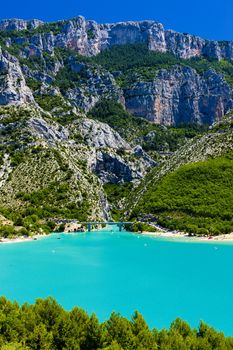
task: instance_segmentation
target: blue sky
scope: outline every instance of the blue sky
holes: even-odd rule
[[[85,0],[81,1],[75,0],[5,0],[1,4],[0,18],[38,18],[47,21],[52,21],[70,18],[78,15],[82,15],[89,19],[93,19],[100,23],[130,20],[152,19],[163,23],[167,29],[172,29],[197,35],[210,39],[227,40],[233,40],[233,22],[232,18],[233,8],[233,0],[197,0],[193,1],[187,0],[105,0]]]

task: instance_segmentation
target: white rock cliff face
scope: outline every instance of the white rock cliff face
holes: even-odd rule
[[[37,28],[42,25],[44,24],[44,22],[36,19],[29,20],[17,19],[5,19],[0,21],[0,30],[8,30],[10,31],[15,30],[19,31],[20,30],[29,30]]]
[[[77,119],[76,124],[80,132],[83,137],[86,144],[91,147],[100,148],[125,149],[129,149],[131,148],[127,142],[115,131],[107,124],[97,121],[92,120],[87,118],[82,119],[78,120]]]
[[[0,105],[18,105],[30,103],[34,103],[34,99],[31,90],[27,86],[21,68],[17,59],[13,56],[4,51],[3,52],[0,47]]]
[[[90,21],[81,16],[71,20],[58,22],[62,32],[55,34],[46,30],[42,35],[36,32],[28,38],[23,38],[24,43],[28,43],[29,47],[24,50],[26,55],[39,55],[42,49],[50,53],[57,47],[76,49],[82,55],[95,55],[104,49],[111,46],[116,45],[139,43],[148,43],[149,49],[154,51],[165,52],[170,52],[181,58],[187,59],[193,57],[197,57],[204,55],[210,58],[221,59],[223,58],[233,60],[233,42],[229,41],[224,41],[220,42],[203,39],[199,37],[164,29],[163,25],[155,21],[129,22],[124,22],[109,24],[98,24],[94,21]],[[13,19],[11,20],[0,21],[0,30],[12,30],[35,29],[39,27],[43,27],[43,22],[37,20],[27,21]],[[15,39],[8,39],[6,43],[10,46],[12,42],[19,43],[22,39],[19,31],[19,38]]]
[[[183,67],[177,66],[169,70],[161,70],[153,82],[138,82],[125,92],[126,107],[128,111],[137,116],[143,117],[157,124],[168,125],[175,125],[183,123],[190,123],[211,124],[215,121],[221,120],[224,115],[233,107],[233,93],[232,89],[226,82],[223,77],[211,69],[207,71],[201,76],[193,69],[189,67]]]
[[[109,99],[119,102],[130,112],[136,116],[142,117],[156,124],[169,125],[176,125],[182,123],[190,123],[211,124],[221,119],[233,106],[233,91],[231,86],[226,82],[222,76],[213,70],[209,70],[203,74],[199,74],[192,68],[180,66],[165,70],[160,70],[152,82],[146,82],[139,78],[136,82],[121,90],[113,75],[108,71],[97,68],[93,69],[86,64],[78,62],[73,58],[66,64],[70,70],[83,76],[76,85],[61,92],[66,99],[73,105],[86,113],[101,99]],[[101,50],[116,45],[139,43],[147,43],[150,50],[162,52],[170,52],[181,58],[190,58],[204,55],[216,59],[226,58],[233,59],[233,42],[221,42],[209,41],[192,35],[179,33],[169,30],[164,30],[162,24],[153,21],[127,22],[108,24],[98,24],[93,21],[89,21],[82,17],[78,17],[71,20],[56,22],[56,30],[51,26],[37,20],[25,21],[16,19],[0,21],[0,30],[9,31],[18,31],[18,36],[13,35],[6,40],[8,46],[14,43],[19,45],[24,59],[36,55],[41,56],[44,51],[52,55],[56,47],[75,49],[79,54],[90,56],[98,54]],[[57,60],[54,67],[50,70],[31,70],[25,65],[21,68],[18,60],[5,51],[0,50],[0,105],[5,105],[35,103],[32,93],[26,84],[24,76],[28,78],[32,78],[42,83],[41,94],[53,83],[59,69],[64,68],[64,62]],[[30,35],[23,34],[25,29],[29,30]],[[57,95],[61,91],[57,87]]]

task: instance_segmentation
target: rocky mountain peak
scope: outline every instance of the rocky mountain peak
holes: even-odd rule
[[[35,19],[30,20],[18,19],[3,19],[5,20],[0,20],[0,30],[3,31],[14,31],[27,30],[31,30],[43,25],[44,23],[43,21]]]
[[[89,56],[95,55],[107,48],[117,45],[140,43],[147,43],[150,50],[161,52],[170,52],[181,58],[188,59],[194,57],[204,56],[216,59],[228,59],[233,60],[233,42],[229,41],[214,41],[205,39],[185,33],[181,33],[171,30],[165,30],[162,24],[158,22],[150,20],[121,22],[108,24],[99,24],[92,20],[86,20],[82,15],[68,20],[60,21],[52,23],[44,23],[38,20],[28,20],[12,19],[0,21],[0,30],[15,31],[25,30],[25,29],[33,31],[39,27],[44,27],[40,34],[35,32],[34,35],[27,38],[25,43],[36,45],[41,50],[52,52],[54,48],[60,47],[74,49],[82,55]],[[15,40],[11,38],[9,45]],[[59,27],[59,32],[56,31]]]

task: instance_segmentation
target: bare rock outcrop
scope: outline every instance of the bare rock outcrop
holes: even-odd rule
[[[27,86],[19,63],[16,58],[0,48],[0,105],[18,105],[30,103],[34,103],[34,99],[31,90]]]
[[[3,19],[5,20],[0,20],[0,30],[13,31],[30,30],[38,28],[38,27],[43,25],[44,23],[43,21],[35,19],[30,20],[16,19]]]
[[[67,129],[64,127],[55,123],[48,123],[42,118],[38,116],[39,117],[34,117],[29,119],[27,123],[27,127],[29,128],[31,134],[38,139],[46,141],[48,144],[53,145],[57,142],[66,141],[68,141],[69,137],[69,133]]]
[[[147,156],[145,152],[137,150],[136,149],[125,153],[118,154],[114,150],[110,149],[106,150],[97,150],[91,166],[94,173],[97,174],[103,183],[121,183],[135,181],[140,179],[144,177],[150,168],[156,166],[156,162],[155,162]]]
[[[75,124],[79,130],[86,144],[91,147],[100,148],[125,149],[130,149],[129,144],[115,131],[107,124],[87,118],[83,118],[76,121]]]

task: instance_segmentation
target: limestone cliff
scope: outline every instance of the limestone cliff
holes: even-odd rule
[[[0,30],[5,31],[3,30],[10,31],[31,30],[36,28],[44,24],[42,21],[35,19],[30,20],[16,19],[5,19],[0,21]]]
[[[198,57],[203,55],[212,58],[221,59],[223,58],[233,60],[233,42],[227,41],[212,41],[184,33],[180,33],[170,30],[165,30],[162,24],[154,21],[143,21],[139,22],[135,21],[109,24],[98,24],[94,21],[87,20],[82,16],[69,20],[57,22],[55,26],[47,24],[37,20],[28,21],[20,20],[10,20],[0,21],[0,30],[14,30],[19,31],[19,35],[9,38],[6,42],[9,47],[13,43],[19,44],[23,42],[25,47],[23,50],[24,54],[28,56],[38,54],[44,50],[52,54],[55,47],[74,49],[82,55],[96,55],[102,50],[115,45],[120,45],[136,43],[148,43],[150,50],[162,52],[170,52],[181,58],[185,58]],[[31,30],[31,35],[24,37],[20,32],[20,31],[27,29]]]
[[[106,124],[86,118],[83,118],[76,121],[75,125],[79,129],[84,141],[88,146],[98,148],[126,149],[124,150],[130,149],[130,145],[116,132]]]
[[[181,67],[177,66],[169,70],[161,70],[155,78],[153,82],[138,82],[125,92],[126,108],[134,115],[143,117],[157,124],[168,125],[188,124],[192,123],[207,124],[211,125],[215,121],[220,120],[229,110],[233,108],[233,93],[232,89],[226,82],[222,76],[218,74],[213,70],[206,71],[203,75],[199,75],[195,70],[189,67]]]
[[[95,153],[95,157],[91,165],[92,170],[96,173],[103,183],[107,183],[118,184],[126,182],[131,182],[142,179],[146,174],[152,167],[156,166],[156,162],[151,159],[145,152],[143,152],[140,146],[139,146],[130,151],[118,153],[112,149],[106,150],[97,150]]]
[[[65,97],[69,99],[70,102],[81,109],[86,112],[90,110],[100,99],[111,99],[120,102],[124,103],[123,91],[119,87],[114,79],[113,75],[106,71],[96,68],[91,68],[87,65],[83,64],[77,64],[74,59],[69,64],[70,70],[77,74],[81,74],[82,78],[76,83],[76,87],[70,88],[65,92]]]
[[[82,112],[86,113],[102,99],[109,99],[119,102],[131,113],[136,116],[142,117],[155,124],[172,125],[197,123],[210,125],[214,122],[220,120],[233,106],[233,90],[230,84],[232,77],[228,80],[212,68],[207,67],[205,71],[197,71],[187,60],[187,68],[181,59],[204,56],[213,59],[233,59],[233,42],[218,42],[205,40],[201,38],[164,29],[162,24],[153,21],[127,22],[108,24],[98,24],[93,21],[89,21],[82,17],[78,17],[74,19],[52,23],[44,23],[37,20],[28,21],[18,20],[8,20],[0,21],[0,29],[4,35],[0,38],[5,48],[0,55],[0,105],[34,103],[35,95],[60,94],[74,106]],[[150,50],[164,53],[169,52],[179,58],[180,66],[171,65],[164,69],[154,67],[154,74],[150,73],[150,80],[138,74],[138,66],[132,73],[124,87],[119,82],[119,78],[126,73],[109,71],[105,68],[90,61],[82,62],[82,56],[95,56],[106,48],[110,48],[116,45],[133,44],[147,43]],[[34,97],[27,85],[28,81],[33,83]],[[7,49],[16,53],[17,58],[7,53]],[[63,49],[67,49],[64,59]],[[231,73],[232,67],[227,70]],[[81,56],[76,56],[77,51]]]
[[[19,62],[16,58],[0,48],[0,105],[11,105],[33,103],[34,99],[31,90],[27,87],[24,76],[21,69]]]

